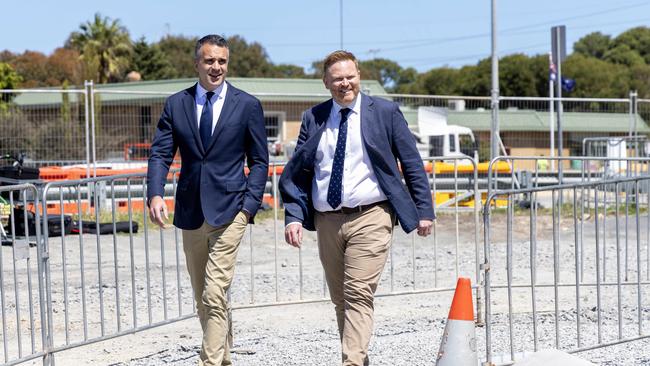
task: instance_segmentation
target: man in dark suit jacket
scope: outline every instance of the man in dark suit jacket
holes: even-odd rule
[[[228,340],[228,321],[226,293],[232,281],[237,252],[246,227],[260,206],[268,174],[268,154],[263,112],[259,100],[225,82],[228,67],[229,49],[225,39],[217,35],[207,35],[197,42],[195,52],[195,65],[199,79],[197,84],[168,98],[158,124],[149,159],[147,192],[151,219],[163,228],[169,216],[163,196],[168,170],[178,149],[182,162],[175,203],[174,225],[182,229],[183,246],[203,333],[203,339],[199,365],[231,365]],[[247,178],[244,172],[245,159],[250,171]]]
[[[319,254],[335,309],[342,346],[343,365],[364,365],[369,363],[367,352],[373,325],[373,308],[374,294],[388,254],[396,218],[407,233],[416,230],[420,236],[429,236],[434,216],[430,187],[414,139],[397,104],[383,99],[370,97],[359,92],[360,74],[357,61],[353,54],[345,51],[336,51],[329,55],[324,62],[324,83],[333,98],[305,111],[294,156],[286,166],[280,180],[280,189],[285,207],[285,240],[296,248],[301,245],[303,228],[317,231]],[[400,163],[406,186],[402,182],[397,159]]]

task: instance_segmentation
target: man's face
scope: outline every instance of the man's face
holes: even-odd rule
[[[332,64],[327,70],[323,79],[325,86],[330,92],[334,100],[339,104],[343,106],[348,106],[352,103],[359,93],[360,89],[360,73],[354,61],[348,60],[344,60]]]
[[[228,69],[229,51],[227,48],[205,43],[207,44],[202,45],[199,51],[198,59],[195,60],[195,68],[198,74],[200,85],[208,91],[213,91],[224,82]]]

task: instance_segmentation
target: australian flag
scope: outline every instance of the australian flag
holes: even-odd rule
[[[553,61],[552,56],[549,52],[549,79],[554,83],[557,79],[557,69],[555,64]],[[574,79],[570,79],[562,77],[561,84],[563,90],[567,92],[571,92],[575,87],[576,83]]]
[[[567,92],[571,92],[575,87],[576,83],[574,79],[570,79],[562,77],[562,89],[566,91]]]
[[[553,61],[552,56],[549,52],[549,79],[554,82],[557,78],[557,69],[555,64]]]

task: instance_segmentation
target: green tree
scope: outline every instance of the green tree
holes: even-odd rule
[[[627,97],[629,89],[629,72],[627,67],[623,65],[611,63],[591,57],[586,57],[581,54],[573,54],[567,58],[563,64],[563,75],[569,76],[576,81],[576,88],[572,93],[572,97],[607,98],[617,97],[622,98]]]
[[[643,57],[636,51],[631,49],[627,44],[620,44],[615,47],[607,51],[602,59],[615,64],[622,64],[627,66],[631,66],[645,64]]]
[[[400,77],[401,79],[403,68],[396,62],[382,58],[370,59],[372,60],[360,61],[359,65],[363,79],[370,80],[378,80],[384,88],[391,91],[396,89],[401,82]]]
[[[93,20],[80,25],[80,32],[72,32],[67,43],[81,54],[81,58],[86,64],[93,77],[100,83],[121,80],[122,76],[130,62],[132,47],[131,41],[127,29],[121,25],[119,19],[112,20],[108,17],[103,17],[98,13],[96,13]]]
[[[635,27],[622,33],[613,40],[613,48],[617,47],[621,45],[626,45],[644,59],[645,63],[650,64],[650,28],[646,27]]]
[[[157,44],[149,45],[143,37],[134,43],[133,52],[133,61],[131,69],[140,73],[143,80],[153,80],[170,79],[174,77],[176,73],[170,62]]]
[[[459,74],[460,74],[458,84],[458,94],[462,95],[477,96],[489,96],[491,89],[491,59],[487,58],[482,60],[475,66],[465,66],[460,69]]]
[[[500,72],[499,70],[500,80],[500,94],[504,96],[538,96],[537,92],[535,76],[534,70],[532,69],[533,63],[529,57],[523,54],[514,54],[503,57],[499,62]]]
[[[274,65],[273,68],[272,76],[280,78],[305,78],[306,74],[304,68],[296,65],[288,64],[281,64],[277,65]]]
[[[241,36],[235,35],[227,38],[230,53],[229,70],[229,75],[241,77],[267,77],[273,75],[273,65],[269,60],[266,52],[262,45],[256,42],[249,43]]]
[[[638,97],[644,99],[650,99],[650,65],[644,65],[636,65],[632,66],[629,70],[630,74],[630,89],[638,91]]]
[[[313,78],[315,78],[322,79],[324,74],[323,75],[324,60],[325,59],[321,60],[313,61],[311,65],[311,69],[312,73],[311,74]]]
[[[409,67],[401,70],[398,83],[393,91],[397,93],[403,93],[402,89],[403,90],[408,88],[416,83],[418,77],[418,73],[416,69],[412,67]]]
[[[2,62],[0,62],[0,89],[13,89],[17,88],[22,81],[21,77],[16,72],[10,64]],[[0,111],[4,112],[7,108],[6,104],[12,100],[15,95],[7,93],[2,93],[0,96]]]
[[[541,96],[549,96],[549,83],[550,79],[549,62],[549,58],[547,54],[541,54],[530,57],[529,64],[530,69],[533,75],[534,82],[535,86],[535,94],[532,95]]]
[[[181,35],[168,35],[164,37],[156,44],[162,53],[167,59],[174,69],[174,72],[171,77],[174,78],[192,78],[197,76],[194,64],[195,54],[195,45],[198,39],[197,37],[188,37]]]
[[[420,94],[439,95],[452,95],[458,93],[458,80],[461,72],[457,69],[446,67],[442,67],[433,69],[418,75],[414,83],[409,84],[408,86],[402,85],[400,88],[399,92],[404,93]]]
[[[610,36],[603,34],[599,32],[593,32],[577,40],[573,45],[574,52],[586,56],[602,59],[607,51],[611,45],[611,40]]]
[[[22,79],[10,64],[2,62],[0,64],[0,89],[14,89],[18,87],[22,81]]]

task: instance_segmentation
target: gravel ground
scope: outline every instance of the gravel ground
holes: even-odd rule
[[[130,260],[129,236],[119,236],[115,245],[111,236],[99,238],[85,234],[81,246],[78,237],[67,238],[65,249],[53,239],[51,243],[51,256],[56,345],[64,345],[65,313],[69,318],[68,332],[72,343],[83,340],[84,319],[89,338],[98,337],[103,323],[107,335],[116,331],[116,289],[120,294],[120,323],[124,330],[132,327],[134,306],[138,325],[159,321],[192,312],[191,290],[180,255],[178,278],[173,229],[161,233],[150,231],[146,242],[141,232],[133,241],[133,266]],[[262,304],[278,301],[319,300],[323,298],[322,270],[318,259],[314,236],[308,235],[302,252],[273,239],[275,231],[271,219],[257,224],[245,237],[240,250],[232,296],[235,339],[233,359],[235,365],[337,365],[340,352],[333,307],[327,300],[299,304],[248,308],[251,303]],[[614,219],[606,218],[605,250],[598,255],[608,257],[600,293],[592,286],[580,286],[580,316],[577,315],[575,286],[559,287],[556,297],[553,287],[553,230],[551,217],[541,216],[537,219],[536,262],[536,309],[538,349],[556,347],[571,349],[578,347],[576,325],[580,318],[580,347],[589,347],[601,342],[615,342],[618,337],[618,288],[616,284],[616,247]],[[419,239],[396,231],[392,255],[386,267],[378,293],[385,296],[392,292],[409,292],[434,288],[453,288],[457,274],[474,277],[475,267],[474,216],[462,213],[458,218],[443,214],[437,222],[435,238]],[[370,349],[371,365],[433,365],[453,293],[449,291],[377,297],[375,330]],[[57,365],[197,365],[201,331],[196,317],[167,325],[56,353]],[[508,320],[508,290],[498,287],[491,292],[493,356],[499,362],[499,355],[510,353],[510,325],[514,341],[512,351],[520,357],[521,352],[534,350],[531,288],[513,288],[511,295],[513,306],[512,326]],[[650,365],[649,339],[581,352],[578,356],[601,365]],[[512,223],[513,263],[512,280],[514,285],[530,283],[530,224],[527,217],[516,217]],[[491,274],[493,285],[507,283],[507,222],[503,216],[495,215],[492,224]],[[575,281],[573,238],[573,221],[564,219],[559,229],[560,243],[558,253],[560,283]],[[621,289],[622,338],[632,338],[639,334],[638,286],[623,285]],[[584,283],[595,282],[595,219],[586,217],[583,226],[585,248]],[[641,333],[650,334],[649,285],[641,285]],[[636,279],[636,244],[629,244],[629,270],[630,279]],[[485,356],[485,327],[477,327],[478,357]],[[62,290],[64,256],[67,260],[67,295]],[[98,271],[102,270],[103,315],[100,309]],[[3,268],[10,266],[11,252],[6,246],[3,250]],[[84,283],[81,279],[80,248],[84,249]],[[642,280],[646,281],[646,261],[641,260]],[[633,227],[628,233],[630,243],[637,243]],[[646,258],[648,248],[643,240],[640,258]],[[483,229],[479,233],[479,252],[482,256]],[[5,283],[7,295],[12,293],[12,283]],[[645,216],[640,229],[645,239]],[[66,296],[69,307],[66,313],[63,307]],[[555,330],[556,318],[559,328],[558,339]],[[130,276],[131,267],[135,268],[135,276]],[[6,324],[12,328],[10,316]]]

